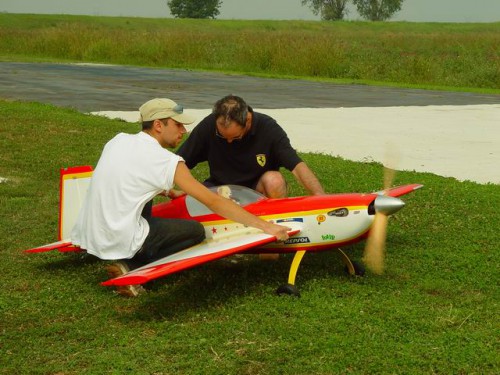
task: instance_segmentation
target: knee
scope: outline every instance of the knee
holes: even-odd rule
[[[282,198],[287,196],[287,186],[286,181],[281,173],[277,171],[268,171],[262,175],[256,188],[257,190],[265,195],[270,198]]]
[[[203,241],[206,237],[204,226],[200,223],[195,221],[193,223],[193,235],[195,239],[198,243]]]

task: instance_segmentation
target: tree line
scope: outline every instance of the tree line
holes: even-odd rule
[[[360,16],[367,20],[374,21],[383,21],[391,18],[397,12],[401,9],[404,0],[301,0],[302,6],[309,6],[315,15],[320,15],[321,19],[331,21],[343,20],[347,15],[349,10],[347,6],[350,2],[355,6]],[[215,19],[220,13],[220,8],[223,2],[222,0],[168,0],[166,5],[170,8],[170,13],[176,18],[208,18]]]

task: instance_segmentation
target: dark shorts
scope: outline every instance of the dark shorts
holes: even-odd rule
[[[197,244],[205,239],[205,231],[203,225],[194,220],[164,218],[151,217],[152,202],[149,202],[144,209],[142,215],[148,222],[150,228],[148,234],[142,247],[128,263],[131,268],[136,268],[180,251]]]

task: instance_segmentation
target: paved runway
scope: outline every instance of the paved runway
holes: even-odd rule
[[[135,110],[144,102],[154,97],[168,97],[184,104],[186,108],[202,109],[211,107],[216,100],[228,94],[240,95],[254,108],[330,108],[450,105],[500,104],[500,95],[491,95],[393,88],[358,85],[341,85],[330,83],[295,80],[272,79],[183,70],[160,69],[107,65],[28,63],[0,62],[0,97],[50,103],[55,105],[75,108],[82,111],[117,110]]]
[[[288,133],[294,146],[300,151],[323,152],[353,160],[382,162],[388,143],[397,145],[401,156],[400,169],[430,172],[463,180],[500,184],[500,95],[461,93],[326,83],[301,80],[285,80],[179,70],[81,64],[39,64],[0,62],[0,98],[43,102],[77,109],[84,112],[102,112],[106,115],[137,121],[137,107],[153,97],[169,97],[184,105],[200,120],[206,114],[217,99],[230,93],[242,96],[253,107],[274,117]]]

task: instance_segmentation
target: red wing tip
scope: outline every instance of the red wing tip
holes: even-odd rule
[[[150,279],[146,277],[142,276],[126,276],[125,274],[125,276],[113,279],[111,279],[101,283],[102,286],[117,286],[136,285],[143,284],[149,281]]]

